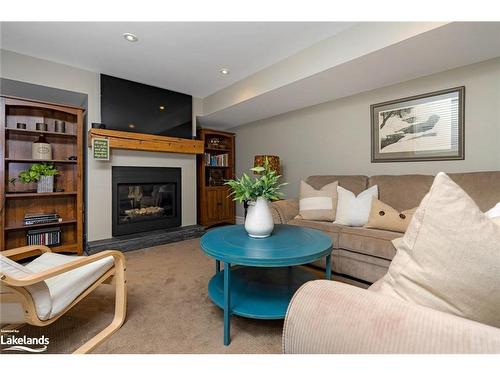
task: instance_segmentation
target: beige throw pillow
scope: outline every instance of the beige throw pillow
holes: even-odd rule
[[[403,238],[393,242],[397,247],[397,253],[381,283],[379,292],[413,303],[481,322],[493,326],[500,327],[500,227],[484,214],[469,196],[444,173],[438,173],[430,190],[415,213],[411,222]]]
[[[337,202],[337,189],[338,183],[337,181],[324,186],[318,191],[304,181],[301,181],[300,189],[299,212],[301,218],[307,220],[330,221],[334,221],[336,212]]]
[[[367,228],[372,228],[404,233],[407,228],[416,209],[416,208],[411,209],[400,212],[393,208],[389,205],[375,198],[373,198],[370,212],[368,222],[365,226]]]

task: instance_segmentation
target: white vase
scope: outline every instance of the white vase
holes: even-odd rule
[[[40,178],[37,184],[37,193],[42,193],[53,192],[54,178],[54,176],[40,176]]]
[[[267,200],[259,196],[255,202],[249,202],[249,206],[247,211],[247,215],[245,221],[245,229],[250,237],[257,238],[264,238],[270,236],[273,230],[274,226],[273,218]]]

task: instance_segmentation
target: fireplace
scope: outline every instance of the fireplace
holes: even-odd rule
[[[181,168],[151,167],[112,167],[112,220],[112,235],[116,236],[176,227],[181,226]]]

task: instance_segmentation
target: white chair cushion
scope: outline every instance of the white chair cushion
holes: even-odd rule
[[[52,302],[52,309],[50,315],[50,319],[60,313],[68,306],[83,292],[105,273],[113,266],[113,257],[110,256],[51,278],[45,281],[49,289]],[[71,262],[81,257],[75,256],[71,256],[53,253],[45,253],[25,266],[31,271],[37,273],[61,265]]]
[[[52,308],[52,302],[49,289],[46,283],[42,281],[31,286],[26,287],[26,289],[31,295],[35,304],[35,308],[39,319],[44,320],[49,319]],[[33,275],[34,272],[28,268],[0,254],[0,272],[10,277],[21,279]],[[25,321],[24,312],[20,304],[12,303],[6,303],[1,305],[1,320],[2,324],[8,324],[24,322]],[[2,294],[8,290],[1,290]]]

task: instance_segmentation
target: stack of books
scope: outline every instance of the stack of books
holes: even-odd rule
[[[59,215],[55,213],[49,213],[47,214],[42,213],[38,214],[25,214],[24,219],[24,225],[26,226],[39,224],[52,223],[56,223],[63,220],[59,217]]]
[[[225,167],[229,165],[229,155],[227,154],[223,154],[213,155],[209,153],[205,153],[204,155],[205,165],[210,166],[220,166]]]
[[[61,244],[61,227],[54,227],[52,228],[46,228],[34,230],[29,230],[27,234],[27,245],[39,245],[56,246]]]

